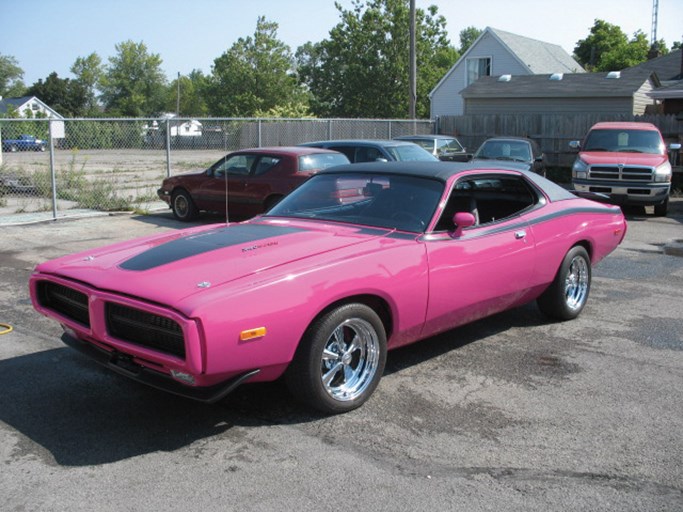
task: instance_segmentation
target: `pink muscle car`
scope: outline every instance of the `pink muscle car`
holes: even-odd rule
[[[579,198],[542,177],[511,165],[502,168],[474,164],[402,162],[346,165],[321,171],[264,215],[242,223],[204,226],[135,240],[42,263],[29,280],[34,308],[61,323],[65,331],[62,341],[128,377],[177,394],[210,402],[218,401],[242,382],[273,381],[284,374],[291,391],[307,404],[331,414],[358,408],[374,392],[383,372],[387,351],[533,300],[547,316],[564,321],[578,316],[587,302],[591,281],[591,267],[615,249],[627,232],[620,208]]]

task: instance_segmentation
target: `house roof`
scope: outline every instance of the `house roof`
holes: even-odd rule
[[[664,99],[668,99],[683,98],[683,79],[671,83],[666,86],[661,87],[655,90],[648,93],[650,97],[661,100]]]
[[[22,105],[27,103],[34,96],[22,96],[24,97],[7,98],[3,98],[0,102],[0,113],[5,113],[8,111],[8,107],[11,106],[18,110]]]
[[[487,30],[496,37],[525,65],[535,74],[550,73],[576,73],[583,72],[581,65],[570,56],[561,46],[529,38],[489,27]]]
[[[627,69],[630,70],[645,70],[657,73],[658,77],[661,81],[675,81],[683,79],[683,50],[678,49],[660,57],[655,58]]]
[[[8,107],[12,106],[11,107],[17,110],[21,110],[24,105],[31,101],[36,101],[41,105],[47,110],[53,114],[53,116],[59,119],[63,119],[63,117],[53,109],[46,104],[36,96],[24,96],[22,97],[4,98],[0,100],[0,114],[8,113]]]
[[[585,71],[561,46],[521,36],[490,27],[486,27],[479,36],[441,79],[429,93],[430,97],[434,94],[462,62],[464,62],[476,48],[480,40],[488,34],[494,38],[524,67],[528,68],[531,73],[577,73]]]
[[[517,98],[580,97],[631,97],[647,80],[652,80],[654,86],[659,86],[659,81],[656,75],[646,70],[622,71],[619,78],[608,78],[609,73],[573,73],[563,74],[561,80],[551,80],[551,74],[533,75],[512,75],[508,81],[501,81],[499,77],[483,77],[460,92],[464,98],[485,98],[494,97]]]

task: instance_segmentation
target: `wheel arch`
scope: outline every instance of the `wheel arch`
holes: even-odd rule
[[[320,311],[315,316],[308,325],[307,330],[321,317],[333,310],[345,305],[355,303],[362,304],[367,306],[374,310],[381,320],[385,330],[387,340],[390,338],[393,331],[394,323],[393,315],[389,303],[383,298],[377,295],[369,294],[359,294],[342,298],[328,305]]]

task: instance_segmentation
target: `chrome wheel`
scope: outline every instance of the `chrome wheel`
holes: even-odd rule
[[[366,304],[349,303],[328,311],[315,320],[308,328],[286,373],[288,387],[297,398],[315,408],[326,413],[336,414],[350,411],[362,405],[372,394],[380,381],[386,361],[386,333],[384,325],[376,311]]]
[[[323,350],[322,356],[320,377],[325,390],[334,400],[347,401],[353,400],[361,396],[372,382],[378,368],[380,357],[379,339],[376,331],[370,323],[359,318],[352,318],[345,321],[336,328],[328,339]]]
[[[573,310],[580,309],[584,304],[588,295],[589,281],[589,275],[588,266],[585,258],[581,256],[576,256],[570,261],[569,270],[566,277],[564,290],[566,303],[569,308]]]
[[[537,303],[542,312],[548,316],[560,320],[569,320],[575,318],[580,314],[587,302],[591,285],[591,273],[590,256],[585,248],[577,245],[571,248],[565,256],[552,283],[537,299]]]

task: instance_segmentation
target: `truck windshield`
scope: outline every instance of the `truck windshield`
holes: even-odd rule
[[[658,154],[664,154],[665,147],[661,138],[656,131],[648,130],[631,130],[602,129],[591,131],[586,138],[582,151],[626,152]]]

